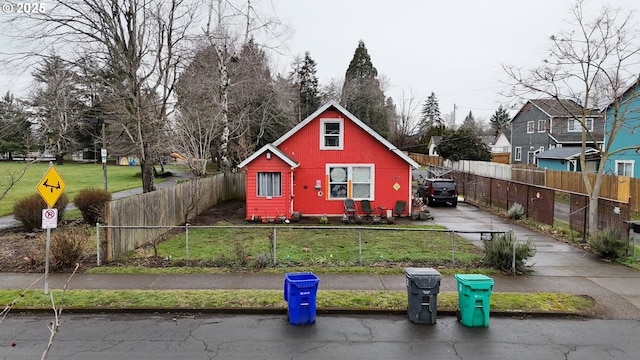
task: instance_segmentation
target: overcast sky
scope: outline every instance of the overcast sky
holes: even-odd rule
[[[306,50],[316,62],[320,84],[324,85],[335,79],[342,79],[359,41],[363,40],[379,74],[388,79],[389,85],[385,92],[399,105],[403,92],[407,98],[412,94],[422,103],[431,92],[435,92],[442,114],[450,114],[456,105],[456,121],[459,125],[470,110],[479,119],[487,120],[500,104],[511,106],[513,101],[498,95],[505,86],[500,82],[507,80],[501,66],[507,64],[532,68],[539,64],[551,45],[549,35],[570,28],[564,19],[573,19],[570,9],[576,2],[572,0],[467,0],[445,1],[423,0],[271,0],[276,16],[291,28],[290,39],[282,40],[280,51],[284,54],[274,59],[274,66],[282,73],[291,71],[290,64],[296,56],[303,56]],[[0,95],[10,90],[20,94],[25,88],[24,74],[30,74],[31,68],[0,74]],[[637,11],[640,7],[638,0],[586,0],[586,8],[596,14],[607,3],[624,9]],[[6,44],[0,33],[0,46]]]
[[[471,110],[477,118],[488,120],[500,104],[510,105],[510,100],[499,95],[506,79],[501,64],[531,67],[537,66],[550,47],[549,35],[570,28],[564,19],[573,19],[570,9],[576,1],[558,0],[467,0],[445,1],[417,0],[272,0],[280,17],[288,23],[294,32],[289,42],[288,57],[303,56],[306,50],[316,62],[320,82],[325,85],[333,78],[343,78],[359,40],[363,40],[378,72],[388,78],[391,83],[387,93],[398,104],[403,91],[407,97],[412,90],[422,103],[433,91],[439,101],[441,112],[448,115],[457,104],[456,116],[458,125]],[[638,12],[640,0],[587,0],[586,9],[597,13],[606,4]]]

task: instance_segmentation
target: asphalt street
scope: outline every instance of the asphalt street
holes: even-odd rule
[[[75,315],[63,313],[61,326],[49,354],[49,360],[64,359],[243,359],[392,359],[493,360],[519,359],[538,360],[564,359],[571,360],[636,360],[640,351],[640,322],[632,320],[591,320],[492,318],[489,327],[465,327],[453,317],[437,319],[436,324],[414,324],[401,315],[364,315],[326,316],[319,313],[314,325],[293,326],[289,323],[285,315],[205,315],[198,314],[168,315]],[[0,328],[0,359],[23,360],[40,358],[46,346],[50,333],[47,326],[53,315],[24,315],[7,318]]]

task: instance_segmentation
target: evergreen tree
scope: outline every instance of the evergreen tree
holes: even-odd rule
[[[462,127],[458,130],[445,130],[443,134],[440,142],[436,149],[439,155],[446,159],[454,161],[465,160],[491,161],[491,154],[488,148],[477,135],[474,128],[468,127]]]
[[[476,121],[472,113],[472,111],[469,111],[469,113],[465,118],[460,128],[466,128],[473,129],[475,132],[478,129]]]
[[[420,126],[420,133],[423,134],[428,131],[433,126],[439,127],[443,126],[444,122],[439,108],[439,104],[437,99],[433,91],[430,96],[426,99],[423,105],[421,113]]]
[[[85,95],[78,82],[78,76],[62,58],[56,55],[44,59],[42,65],[33,72],[33,76],[39,87],[35,92],[32,103],[35,109],[35,120],[39,130],[39,143],[45,151],[51,151],[56,157],[57,164],[61,164],[65,154],[77,149],[78,143],[75,137],[81,127],[84,112],[86,108],[83,99]]]
[[[509,124],[511,119],[506,109],[501,104],[496,111],[491,117],[489,121],[491,127],[494,131],[494,135],[497,136],[500,131],[508,130]]]
[[[296,69],[297,83],[299,91],[299,120],[304,119],[318,109],[321,104],[321,100],[317,75],[316,62],[311,57],[309,52],[305,52],[305,55],[301,65]]]
[[[30,129],[31,125],[28,119],[29,114],[24,108],[23,102],[16,98],[8,91],[0,100],[0,153],[8,153],[9,159],[13,159],[13,154],[25,154],[32,150],[33,142]]]
[[[363,41],[360,40],[353,57],[345,74],[345,80],[341,96],[341,102],[344,107],[382,136],[388,139],[390,134],[390,112],[386,102],[385,96],[380,87],[377,70],[373,65],[370,57]]]

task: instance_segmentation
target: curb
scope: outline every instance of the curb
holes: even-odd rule
[[[281,315],[285,315],[289,312],[287,308],[177,308],[173,309],[161,308],[66,308],[62,307],[63,313],[80,314],[151,314],[155,313],[174,314],[188,313],[215,314],[250,315],[272,314]],[[562,311],[536,312],[520,311],[491,311],[489,316],[498,317],[506,317],[527,318],[531,317],[542,318],[590,318],[590,316],[581,313]],[[368,309],[326,308],[317,308],[315,313],[326,315],[379,315],[381,316],[406,315],[408,310]],[[52,312],[52,308],[27,308],[13,307],[12,313],[29,314],[48,314]],[[448,310],[437,311],[437,316],[450,317],[457,317],[456,311]]]

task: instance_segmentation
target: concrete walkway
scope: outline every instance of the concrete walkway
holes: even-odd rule
[[[442,207],[429,208],[435,219],[424,223],[435,223],[458,231],[497,230],[513,230],[519,240],[533,239],[538,251],[530,263],[531,274],[526,276],[494,276],[494,292],[561,292],[588,295],[596,299],[600,316],[611,319],[640,319],[640,272],[615,263],[604,262],[587,252],[544,235],[505,221],[501,218],[464,203],[459,203],[458,208]],[[283,289],[284,269],[282,274],[81,274],[76,274],[68,286],[73,289]],[[360,275],[320,274],[320,289],[380,290],[406,290],[406,280],[404,275]],[[0,277],[0,288],[24,289],[38,279],[42,274],[2,273]],[[49,279],[49,287],[54,289],[63,287],[68,274],[53,273]],[[453,276],[443,276],[440,289],[444,291],[456,291],[457,282]],[[460,234],[480,246],[481,241],[478,234]],[[138,189],[114,194],[114,198],[128,196],[141,192]],[[43,278],[35,284],[35,288],[43,288]],[[0,218],[0,230],[6,223],[6,219]],[[168,186],[174,182],[169,181],[161,184]]]

